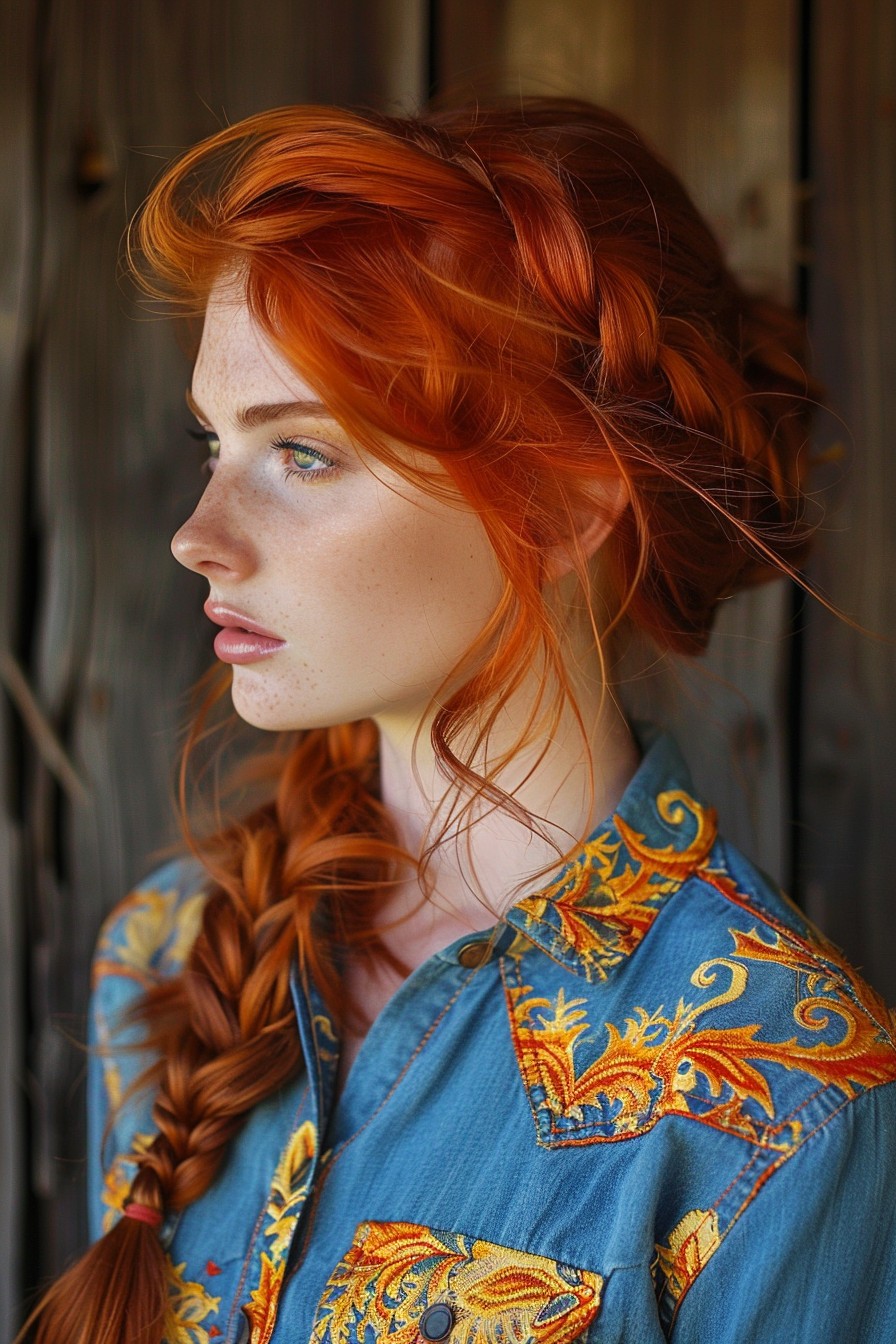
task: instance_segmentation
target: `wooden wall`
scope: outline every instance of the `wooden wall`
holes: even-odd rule
[[[100,919],[174,838],[172,774],[187,689],[209,661],[209,632],[201,611],[203,584],[171,561],[168,542],[202,488],[197,445],[187,438],[183,397],[190,366],[169,322],[150,316],[118,272],[124,225],[161,166],[178,151],[230,120],[279,103],[313,101],[396,105],[420,101],[424,50],[423,5],[416,0],[331,0],[323,5],[304,0],[182,0],[124,4],[117,0],[45,0],[3,9],[17,44],[2,47],[11,78],[3,88],[18,101],[1,134],[7,255],[15,263],[2,282],[4,361],[0,396],[10,430],[27,450],[2,459],[4,501],[13,505],[3,536],[5,628],[44,715],[84,783],[62,785],[26,733],[0,821],[1,926],[15,973],[26,967],[32,1028],[26,1055],[31,1129],[28,1283],[58,1270],[83,1241],[83,1098],[86,972]],[[8,1266],[22,1220],[13,1200],[21,1172],[22,1012],[18,1003],[0,1017],[0,1032],[14,1022],[20,1035],[0,1040],[15,1070],[0,1070],[0,1160],[7,1181],[0,1210]],[[23,554],[36,568],[27,585],[28,619],[16,618]],[[21,865],[14,807],[25,788],[27,862]],[[0,980],[3,1005],[18,991],[15,976]],[[28,174],[36,171],[37,208],[32,208]],[[34,286],[31,306],[21,298],[28,281]],[[12,1311],[6,1298],[0,1336]],[[0,732],[10,731],[6,704]]]
[[[804,717],[799,862],[806,907],[829,935],[850,952],[891,1003],[896,1001],[896,897],[892,894],[896,860],[896,560],[896,52],[896,5],[890,0],[861,0],[847,7],[834,0],[816,0],[813,40],[816,97],[812,124],[811,301],[812,335],[818,372],[827,386],[833,413],[821,424],[818,448],[828,462],[816,480],[826,519],[811,575],[830,600],[871,633],[864,636],[814,603],[807,611],[807,640],[803,688]]]
[[[188,362],[167,322],[148,315],[116,272],[121,230],[162,162],[223,122],[287,100],[415,105],[432,73],[443,88],[575,92],[610,104],[639,123],[680,169],[746,278],[783,296],[791,295],[796,259],[798,0],[394,0],[141,0],[31,0],[2,8],[0,149],[4,270],[0,282],[0,398],[7,434],[0,484],[6,515],[0,537],[0,671],[30,726],[6,702],[0,709],[0,750],[7,762],[0,805],[0,939],[9,970],[0,981],[0,1178],[9,1197],[0,1201],[0,1332],[13,1317],[24,1176],[30,1185],[27,1282],[58,1269],[82,1240],[84,1016],[87,964],[99,920],[173,836],[170,779],[185,691],[209,657],[202,583],[169,560],[168,540],[199,490],[198,455],[183,431]],[[838,601],[876,629],[894,631],[889,503],[894,410],[893,284],[893,45],[894,0],[815,0],[814,11],[815,241],[812,317],[822,368],[853,431],[855,465],[818,551],[817,574]],[[890,655],[812,610],[806,647],[800,864],[810,908],[895,999],[893,919],[886,875],[894,866],[888,813],[896,742]],[[727,831],[772,871],[786,874],[792,856],[786,708],[793,670],[777,639],[788,621],[790,594],[777,587],[727,605],[706,672],[680,666],[629,696],[679,726],[700,780],[720,803]],[[22,1137],[25,1093],[34,1136],[27,1150]],[[821,446],[847,435],[827,422]],[[37,700],[31,704],[15,670],[23,669]]]
[[[0,180],[12,188],[0,214],[0,420],[5,430],[0,466],[0,682],[7,682],[12,670],[12,644],[19,622],[23,576],[23,544],[27,523],[24,497],[33,312],[33,261],[30,244],[36,226],[33,121],[34,16],[6,7],[0,15],[0,158]],[[0,948],[0,1250],[0,1336],[11,1337],[15,1306],[14,1295],[20,1281],[24,1194],[28,1178],[24,1168],[25,1130],[23,1101],[26,1088],[23,988],[26,954],[23,924],[25,863],[23,849],[22,769],[18,749],[18,724],[8,699],[0,695]]]

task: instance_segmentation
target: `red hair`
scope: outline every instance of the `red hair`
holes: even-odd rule
[[[569,690],[561,637],[544,598],[547,556],[566,546],[597,629],[634,625],[661,648],[691,654],[704,649],[718,602],[740,588],[795,569],[809,540],[801,487],[809,408],[816,391],[800,364],[801,324],[783,308],[745,295],[683,187],[627,124],[606,111],[572,100],[529,99],[403,119],[314,107],[282,108],[225,129],[185,154],[159,181],[137,222],[134,251],[155,292],[198,312],[221,277],[238,277],[256,321],[362,446],[435,492],[449,482],[481,516],[505,577],[504,599],[470,656],[468,676],[434,718],[435,752],[457,783],[511,805],[492,780],[476,776],[459,745],[471,727],[486,735],[502,705],[533,667],[545,677],[544,716],[556,715]],[[158,1060],[146,1077],[156,1088],[157,1139],[140,1160],[130,1197],[158,1210],[182,1208],[206,1191],[247,1112],[302,1067],[286,979],[293,958],[318,982],[335,1014],[342,1007],[332,949],[341,944],[384,955],[373,930],[376,905],[402,858],[377,791],[377,730],[368,722],[300,733],[289,743],[272,801],[198,846],[211,878],[203,925],[184,973],[150,992],[139,1012]],[[158,1344],[165,1310],[164,1259],[152,1226],[123,1217],[49,1293],[30,1328],[41,1344]],[[600,553],[600,617],[590,567],[577,538],[583,522],[603,509],[614,526]],[[433,470],[413,467],[389,445],[397,441],[421,452]],[[627,501],[618,517],[607,502],[621,478]]]

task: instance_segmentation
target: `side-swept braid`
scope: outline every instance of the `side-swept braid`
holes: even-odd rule
[[[285,761],[274,801],[197,847],[212,879],[199,930],[182,973],[149,989],[131,1017],[145,1024],[144,1044],[155,1058],[136,1086],[154,1086],[153,1120],[158,1132],[150,1147],[135,1156],[138,1168],[126,1200],[162,1214],[182,1209],[200,1197],[214,1180],[228,1146],[254,1107],[295,1077],[303,1064],[290,993],[290,967],[299,948],[305,972],[320,986],[336,1021],[345,1011],[330,942],[315,934],[315,926],[326,922],[336,945],[354,943],[373,954],[380,950],[369,909],[402,855],[393,842],[392,826],[372,787],[376,772],[377,736],[373,723],[362,723],[302,734]],[[166,1268],[154,1221],[123,1217],[51,1289],[25,1328],[37,1344],[66,1341],[82,1344],[158,1344],[164,1333],[167,1307]],[[85,1284],[96,1309],[80,1310]],[[91,1289],[102,1282],[101,1301]]]
[[[376,756],[376,730],[370,722],[304,733],[283,764],[275,800],[199,847],[205,865],[216,882],[204,905],[201,927],[182,974],[149,990],[135,1014],[145,1025],[144,1039],[159,1059],[151,1070],[157,1092],[152,1115],[159,1134],[139,1161],[129,1198],[157,1209],[178,1210],[195,1201],[213,1181],[227,1146],[254,1106],[295,1077],[302,1063],[290,991],[290,968],[298,950],[306,973],[319,986],[337,1023],[345,1014],[332,947],[351,945],[380,950],[369,909],[401,854],[392,841],[391,822],[371,790]],[[320,937],[320,924],[329,926],[331,941]]]

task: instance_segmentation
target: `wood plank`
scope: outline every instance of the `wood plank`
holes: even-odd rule
[[[31,794],[31,821],[40,862],[33,977],[39,1018],[33,1051],[37,1121],[34,1180],[44,1200],[40,1239],[44,1258],[30,1267],[36,1275],[55,1272],[83,1240],[81,1086],[85,1063],[67,1037],[84,1038],[87,967],[99,920],[176,834],[169,799],[185,690],[210,659],[210,633],[201,611],[205,585],[170,560],[168,541],[201,489],[198,451],[186,438],[183,396],[190,368],[170,323],[149,317],[117,275],[118,244],[126,221],[164,161],[224,123],[276,104],[307,100],[391,102],[416,99],[422,82],[423,7],[419,0],[392,0],[372,10],[356,0],[324,6],[285,0],[259,5],[243,0],[150,0],[134,6],[111,0],[53,0],[47,32],[45,211],[47,234],[43,262],[38,441],[41,524],[47,541],[35,677],[39,696],[88,781],[92,793],[86,805],[70,801],[40,769]],[[417,47],[399,41],[408,24]]]
[[[448,88],[582,96],[613,108],[638,126],[679,171],[724,244],[732,266],[751,287],[786,299],[792,294],[795,7],[793,0],[744,0],[724,6],[710,0],[508,0],[482,18],[476,0],[444,0],[441,76]],[[786,871],[786,741],[781,695],[786,671],[779,635],[787,626],[788,592],[782,583],[725,604],[707,657],[698,664],[672,660],[666,672],[620,689],[630,712],[662,719],[683,741],[699,786],[717,803],[725,832],[765,869],[780,876]],[[464,30],[487,22],[479,42],[464,45]]]
[[[845,468],[833,466],[818,483],[826,516],[812,574],[834,603],[891,644],[879,643],[815,607],[808,614],[805,702],[802,864],[808,908],[893,1003],[896,999],[896,907],[892,895],[896,840],[892,814],[896,796],[896,653],[892,642],[896,633],[896,531],[892,522],[896,493],[896,327],[896,9],[891,0],[862,0],[846,8],[832,0],[818,0],[815,11],[813,262],[810,295],[812,331],[817,363],[835,414],[820,425],[820,452],[846,452]]]
[[[37,11],[33,5],[5,6],[0,14],[0,104],[4,133],[0,140],[0,180],[15,187],[4,192],[0,206],[0,250],[4,263],[0,273],[0,421],[5,429],[0,464],[0,500],[3,504],[0,531],[0,654],[17,653],[25,532],[25,482],[28,445],[26,413],[29,390],[28,346],[33,308],[33,246],[35,235],[35,127],[32,113]],[[24,1112],[25,1057],[24,1024],[21,1013],[25,956],[23,914],[27,901],[21,820],[21,732],[11,704],[0,687],[0,759],[5,764],[0,779],[0,956],[4,972],[0,978],[0,1191],[0,1338],[9,1339],[17,1328],[23,1266],[22,1229],[25,1157]]]

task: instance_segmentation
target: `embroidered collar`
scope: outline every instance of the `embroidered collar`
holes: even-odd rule
[[[506,922],[555,960],[589,980],[604,980],[612,968],[631,954],[646,935],[663,906],[695,871],[705,864],[717,835],[716,812],[695,798],[689,772],[671,736],[663,734],[653,738],[615,813],[592,833],[580,855],[566,865],[548,886],[523,898],[508,911]]]

